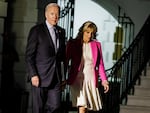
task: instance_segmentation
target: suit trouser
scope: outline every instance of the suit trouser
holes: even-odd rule
[[[60,83],[57,82],[59,81],[54,81],[57,79],[55,79],[52,84],[51,86],[47,87],[34,87],[33,85],[32,90],[33,106],[33,113],[58,113],[59,111],[60,106],[61,102],[61,96]]]

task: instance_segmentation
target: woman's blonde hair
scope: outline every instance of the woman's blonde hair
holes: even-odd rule
[[[89,28],[93,30],[93,34],[92,39],[96,39],[97,31],[97,27],[95,23],[91,21],[87,21],[84,23],[83,24],[79,29],[79,31],[76,38],[81,38],[82,40],[83,36],[83,33]]]

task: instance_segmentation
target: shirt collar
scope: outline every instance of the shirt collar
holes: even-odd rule
[[[49,30],[50,29],[53,27],[51,24],[50,25],[46,19],[46,24]]]

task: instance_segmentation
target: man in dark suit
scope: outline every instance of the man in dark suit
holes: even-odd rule
[[[44,23],[37,25],[33,26],[30,31],[29,34],[27,42],[26,53],[26,60],[28,77],[31,82],[32,86],[33,109],[33,113],[58,113],[58,109],[60,108],[61,98],[61,87],[60,89],[62,75],[61,74],[61,65],[65,58],[65,31],[64,29],[57,25],[57,23],[59,19],[60,7],[55,3],[51,3],[46,6],[45,11],[45,15],[46,19]]]

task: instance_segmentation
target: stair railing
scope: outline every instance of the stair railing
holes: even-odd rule
[[[142,28],[138,34],[126,50],[123,54],[114,65],[111,69],[106,70],[110,83],[110,92],[107,94],[103,95],[104,100],[104,111],[110,113],[117,113],[117,112],[119,113],[120,105],[118,104],[127,104],[128,97],[126,96],[129,94],[134,94],[134,86],[137,80],[140,80],[140,76],[142,72],[146,66],[150,58],[150,53],[148,49],[149,47],[150,49],[150,16],[148,16],[147,21],[146,19],[145,23]]]

